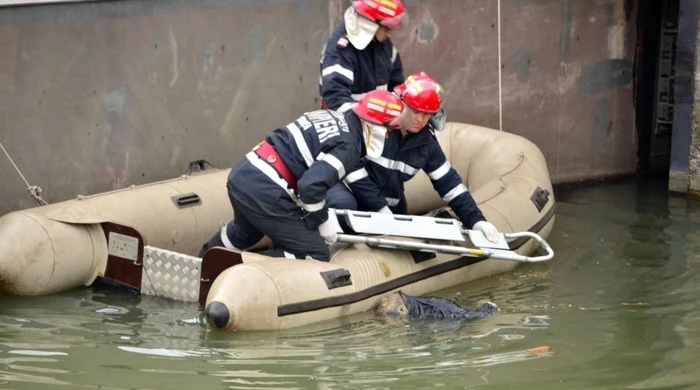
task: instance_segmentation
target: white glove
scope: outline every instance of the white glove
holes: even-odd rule
[[[383,208],[377,211],[378,213],[393,214],[393,213],[389,208],[388,206],[384,206]]]
[[[337,232],[341,232],[343,231],[338,222],[337,217],[335,213],[329,211],[329,217],[325,222],[318,226],[318,230],[320,234],[324,239],[327,245],[331,245],[335,243],[338,239]]]
[[[483,232],[488,240],[495,243],[498,242],[498,231],[494,225],[486,221],[479,221],[473,226],[473,230],[477,230]]]

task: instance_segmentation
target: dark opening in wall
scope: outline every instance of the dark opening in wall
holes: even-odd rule
[[[635,115],[638,140],[638,173],[643,174],[668,173],[670,161],[671,141],[674,113],[676,78],[675,68],[678,30],[679,0],[639,0],[637,16],[637,36],[635,60],[634,95]]]

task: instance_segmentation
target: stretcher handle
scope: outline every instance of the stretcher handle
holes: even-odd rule
[[[504,250],[481,248],[478,249],[447,245],[426,244],[421,242],[405,241],[374,237],[361,236],[345,234],[338,234],[338,242],[354,244],[365,244],[369,246],[397,249],[414,250],[425,252],[443,253],[474,257],[486,256],[490,258],[520,262],[539,262],[549,260],[553,257],[553,252],[548,243],[540,238],[538,241],[543,249],[547,250],[547,255],[535,257],[523,256],[512,251]],[[520,237],[523,233],[513,233]]]

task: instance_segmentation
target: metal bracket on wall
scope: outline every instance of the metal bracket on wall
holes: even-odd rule
[[[671,134],[674,112],[674,94],[676,73],[675,68],[677,46],[676,43],[678,35],[678,2],[669,1],[663,3],[661,21],[660,41],[658,54],[657,71],[658,76],[655,94],[656,100],[654,122],[654,136],[666,136]]]

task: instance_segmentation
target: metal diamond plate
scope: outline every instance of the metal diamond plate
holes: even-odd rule
[[[202,258],[200,258],[145,245],[144,252],[143,274],[141,290],[142,294],[159,296],[186,302],[197,302],[199,297]]]

